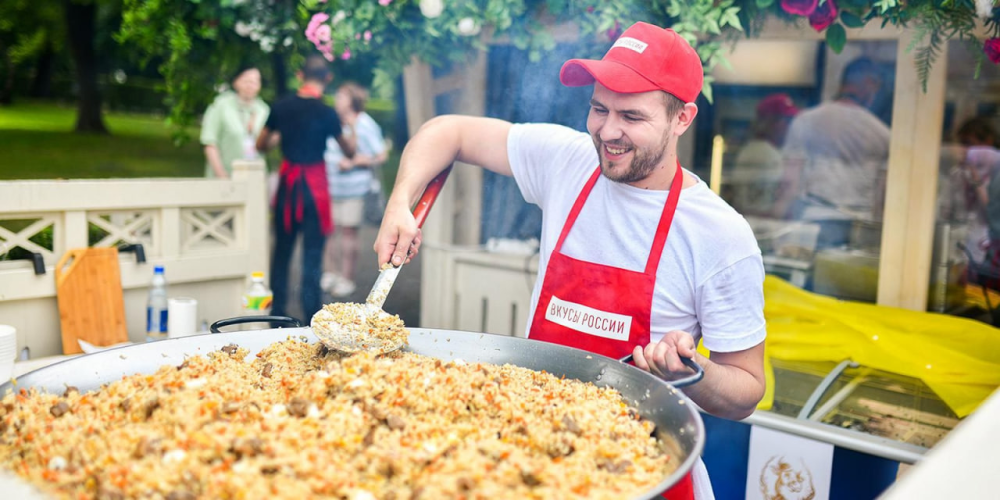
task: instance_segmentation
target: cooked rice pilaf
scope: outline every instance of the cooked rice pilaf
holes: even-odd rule
[[[354,352],[366,350],[370,351],[387,352],[400,348],[407,343],[409,332],[398,315],[391,315],[378,308],[371,308],[365,304],[340,302],[326,305],[314,315],[310,322],[313,332],[332,348]]]
[[[615,390],[514,366],[443,361],[411,353],[341,356],[313,343],[291,339],[268,346],[247,363],[248,351],[234,346],[188,359],[180,366],[163,366],[154,375],[132,375],[84,395],[70,387],[63,396],[26,391],[5,395],[0,406],[0,465],[61,498],[292,498],[401,499],[476,498],[628,498],[650,489],[677,467],[663,445],[650,435],[654,424],[638,417]]]

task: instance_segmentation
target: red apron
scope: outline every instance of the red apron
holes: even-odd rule
[[[287,233],[291,234],[293,217],[296,222],[301,222],[304,215],[304,195],[295,196],[295,187],[300,179],[304,180],[304,189],[308,189],[312,197],[319,220],[322,233],[325,237],[333,232],[333,225],[331,207],[325,163],[321,162],[314,164],[296,164],[283,159],[279,172],[280,182],[285,185],[284,213],[279,215],[283,218],[283,230]]]
[[[545,276],[529,332],[529,338],[577,348],[615,358],[620,358],[632,352],[635,345],[645,346],[650,343],[651,310],[657,269],[676,208],[683,182],[683,172],[678,164],[659,223],[645,269],[640,272],[578,260],[562,254],[561,249],[565,240],[601,174],[600,167],[596,169],[578,196],[569,214],[546,267]],[[693,499],[693,488],[689,474],[663,495],[670,500]]]

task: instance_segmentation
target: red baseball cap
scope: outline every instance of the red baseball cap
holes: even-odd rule
[[[695,101],[702,89],[704,74],[701,60],[690,44],[674,31],[639,21],[627,29],[617,40],[601,60],[572,59],[564,63],[560,72],[560,80],[564,85],[573,87],[589,85],[597,81],[610,90],[619,93],[638,93],[660,90],[668,93],[687,103]]]
[[[793,117],[797,115],[799,110],[790,96],[783,93],[779,93],[769,95],[760,100],[756,108],[757,117],[777,116],[780,117]]]

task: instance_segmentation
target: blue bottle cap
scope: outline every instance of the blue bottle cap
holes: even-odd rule
[[[154,267],[154,273],[157,274],[163,274],[164,272],[164,266],[160,265],[158,265]]]

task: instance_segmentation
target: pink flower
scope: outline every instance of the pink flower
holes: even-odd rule
[[[312,16],[305,31],[306,38],[317,46],[322,42],[317,36],[317,32],[323,24],[330,17],[324,13],[317,13]]]
[[[331,40],[331,36],[332,32],[331,28],[328,24],[324,24],[315,30],[314,35],[319,42],[328,42]]]
[[[781,6],[783,10],[790,14],[802,16],[810,16],[816,9],[818,4],[818,0],[781,0]]]
[[[367,42],[371,40],[372,38],[372,33],[370,30],[366,30],[363,35],[364,40]]]
[[[831,25],[836,19],[838,12],[833,0],[826,0],[823,4],[818,6],[808,18],[810,24],[817,32],[821,32]]]
[[[984,46],[984,51],[988,57],[991,62],[995,64],[1000,64],[1000,38],[991,38],[986,40]]]
[[[379,4],[382,6],[387,6],[393,1],[391,0],[379,0]]]
[[[621,33],[621,27],[620,22],[616,20],[613,28],[607,30],[606,34],[610,40],[616,40]]]
[[[360,33],[356,33],[354,38],[356,39],[354,40],[359,40],[361,39],[361,35]]]
[[[351,52],[349,48],[345,48],[344,52],[341,55],[341,59],[345,60],[349,60],[351,57]]]

